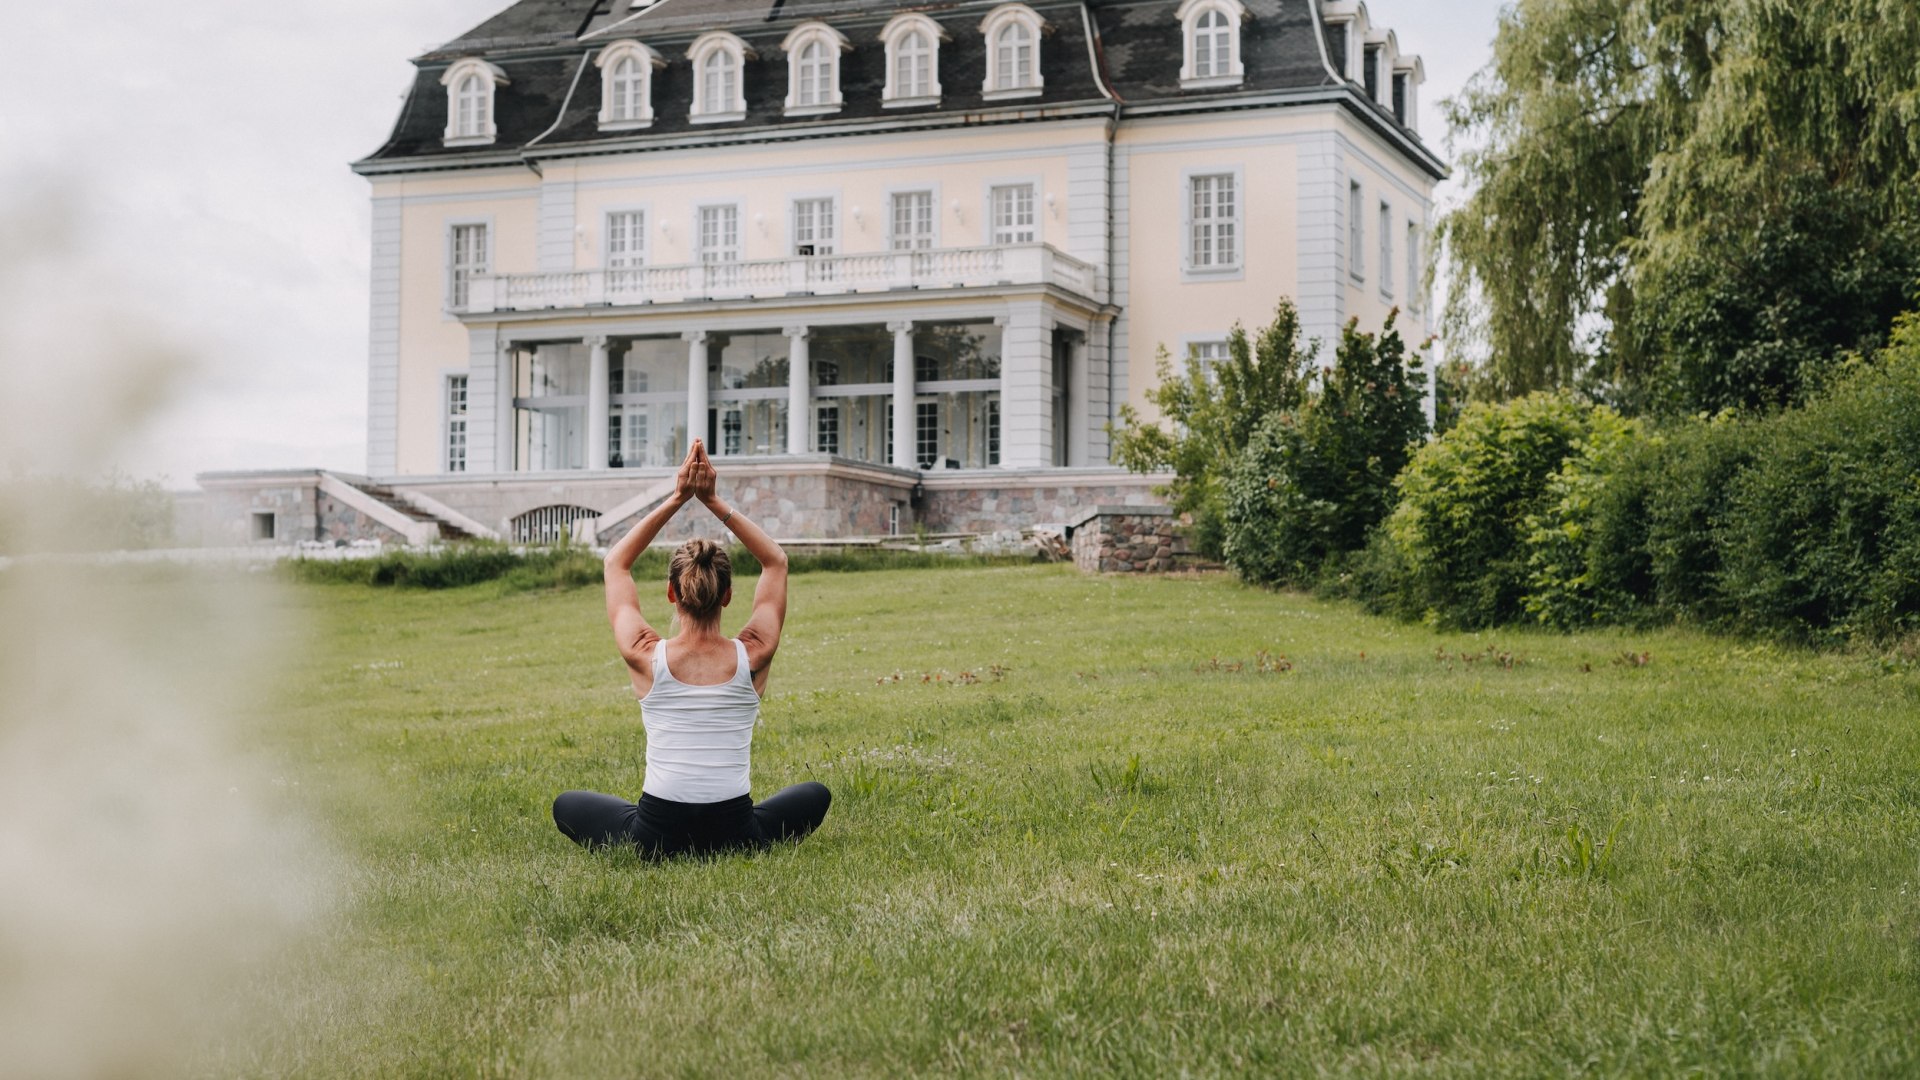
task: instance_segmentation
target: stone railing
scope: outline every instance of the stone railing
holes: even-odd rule
[[[1175,533],[1173,511],[1166,507],[1136,506],[1096,506],[1068,523],[1071,531],[1070,549],[1076,566],[1085,572],[1165,572],[1174,569],[1174,557],[1178,541]]]
[[[468,314],[810,295],[859,294],[907,289],[984,288],[1025,285],[1052,285],[1090,299],[1100,300],[1105,284],[1099,267],[1038,243],[970,248],[807,256],[622,269],[475,276],[468,284],[467,302],[455,310]]]

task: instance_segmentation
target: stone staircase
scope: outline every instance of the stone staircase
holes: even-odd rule
[[[413,521],[438,527],[438,539],[444,541],[474,539],[474,534],[461,526],[425,511],[390,487],[368,481],[352,485],[367,495]]]
[[[461,513],[419,492],[393,488],[364,477],[322,473],[320,480],[321,490],[402,536],[408,544],[419,546],[440,542],[474,539],[499,539],[498,533]]]

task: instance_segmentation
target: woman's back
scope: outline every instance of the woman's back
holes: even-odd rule
[[[681,640],[658,642],[654,657],[652,686],[640,704],[647,737],[645,774],[642,791],[657,798],[686,803],[713,803],[750,793],[750,743],[759,712],[760,696],[754,688],[745,646],[736,639],[727,640],[733,659],[724,668],[711,648],[670,649]],[[677,671],[670,653],[680,652]]]

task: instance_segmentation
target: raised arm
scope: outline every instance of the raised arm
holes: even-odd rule
[[[737,636],[746,648],[756,688],[764,692],[768,670],[779,644],[787,607],[788,560],[784,551],[764,530],[718,496],[715,487],[717,477],[702,445],[695,443],[700,459],[694,474],[694,496],[705,505],[760,563],[761,573],[756,587],[751,615]]]
[[[661,637],[641,613],[638,591],[632,576],[633,564],[676,513],[692,499],[696,454],[703,460],[704,451],[696,440],[680,470],[674,493],[643,518],[609,549],[603,563],[603,577],[607,612],[621,656],[648,680],[652,679],[651,662],[652,645]]]

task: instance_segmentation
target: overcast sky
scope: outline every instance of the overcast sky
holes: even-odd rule
[[[13,24],[0,47],[0,215],[44,214],[49,197],[64,201],[76,219],[73,254],[97,285],[71,290],[64,319],[120,318],[160,345],[183,349],[196,365],[169,406],[121,455],[124,471],[186,488],[199,470],[306,466],[358,471],[364,467],[369,204],[367,184],[346,166],[380,145],[396,116],[412,70],[408,58],[477,24],[511,0],[336,0],[315,4],[196,0],[99,6],[54,0],[13,6]],[[1423,55],[1428,78],[1422,101],[1421,133],[1438,149],[1444,132],[1438,106],[1485,61],[1501,0],[1369,0],[1373,20],[1397,30],[1402,49]],[[57,362],[57,358],[7,356],[0,365]]]

